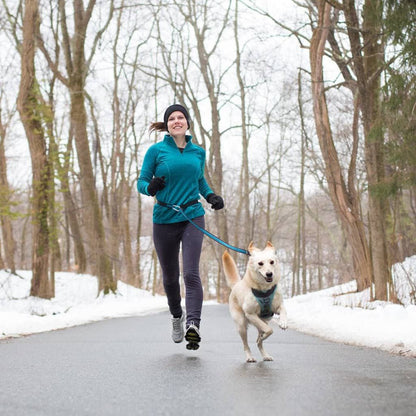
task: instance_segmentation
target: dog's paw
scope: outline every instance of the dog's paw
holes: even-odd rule
[[[286,330],[288,328],[288,324],[286,319],[280,319],[279,322],[279,326],[282,330]]]
[[[251,357],[247,357],[246,362],[249,363],[256,363],[257,361],[254,357],[250,356]]]
[[[272,361],[274,360],[272,356],[268,355],[266,355],[263,357],[263,361]]]

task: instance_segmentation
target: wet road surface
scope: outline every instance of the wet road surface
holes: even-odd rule
[[[253,328],[249,332],[249,342],[258,363],[246,363],[241,342],[225,305],[204,306],[201,330],[202,342],[199,351],[186,351],[185,343],[175,344],[170,339],[170,315],[166,313],[137,317],[113,319],[92,324],[20,338],[0,341],[0,414],[5,416],[112,415],[173,415],[177,416],[198,415],[308,415],[331,416],[400,415],[407,416],[416,415],[416,359],[396,356],[381,351],[337,344],[290,330],[283,331],[274,323],[274,334],[265,341],[265,348],[275,359],[271,362],[262,362],[255,343],[256,334]]]

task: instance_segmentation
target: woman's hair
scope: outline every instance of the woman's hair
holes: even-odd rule
[[[188,130],[190,128],[191,120],[188,112],[186,108],[183,106],[179,104],[173,104],[167,108],[164,114],[164,121],[162,122],[154,122],[150,124],[149,130],[150,132],[157,131],[159,132],[166,131],[168,132],[168,124],[169,116],[174,112],[178,111],[182,113],[184,115],[187,122],[187,126]]]
[[[159,132],[166,131],[166,127],[164,122],[152,122],[149,128],[150,133],[151,132],[155,131]]]

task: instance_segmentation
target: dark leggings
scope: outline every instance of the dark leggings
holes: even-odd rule
[[[199,326],[200,322],[203,297],[203,291],[199,271],[199,264],[203,238],[203,233],[196,228],[189,221],[170,224],[153,224],[153,238],[155,247],[161,267],[163,276],[163,283],[168,302],[170,313],[175,317],[180,317],[182,313],[179,276],[180,278],[179,261],[179,256],[180,244],[182,243],[183,274],[185,286],[185,293],[186,321],[188,325],[191,322]],[[202,216],[192,220],[201,227],[204,227],[204,217]]]

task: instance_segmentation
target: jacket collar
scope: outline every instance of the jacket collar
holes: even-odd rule
[[[170,134],[166,134],[164,137],[164,142],[173,147],[177,148],[177,146],[174,139],[173,138]],[[185,145],[187,146],[191,143],[192,145],[192,136],[190,135],[186,135],[185,138],[187,144]]]

